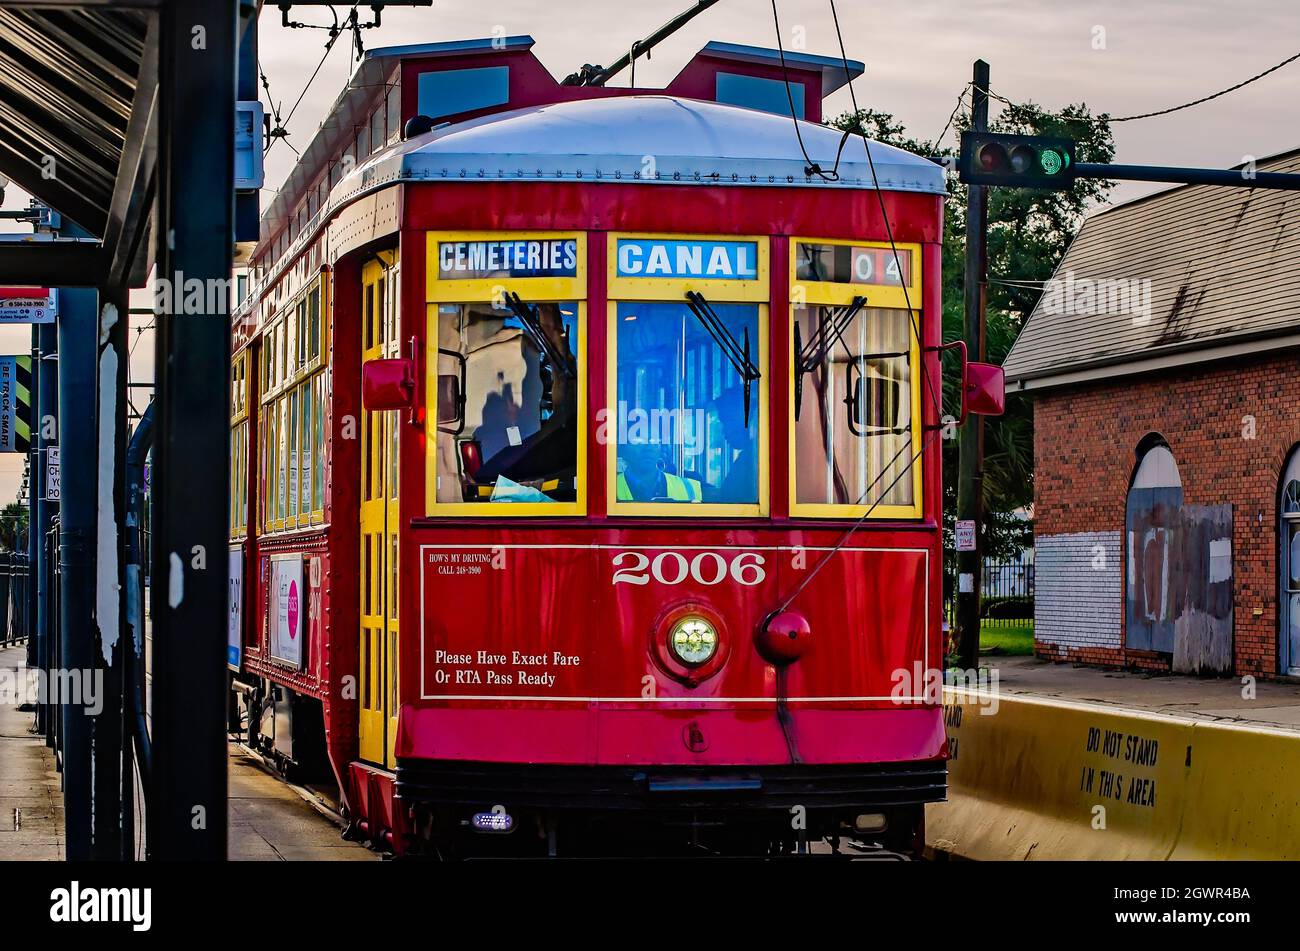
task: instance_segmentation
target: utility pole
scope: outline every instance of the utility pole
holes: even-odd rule
[[[956,598],[959,637],[958,664],[962,669],[977,669],[979,658],[980,596],[982,557],[983,491],[983,416],[970,413],[959,433],[959,465],[957,511],[957,523],[973,523],[973,548],[956,552],[958,579]],[[985,360],[987,188],[980,185],[968,185],[964,282],[964,337],[971,360]],[[972,94],[972,131],[985,132],[988,126],[989,64],[978,59],[974,64]],[[957,531],[959,541],[965,533]]]

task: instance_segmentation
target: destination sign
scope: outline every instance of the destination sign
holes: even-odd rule
[[[910,249],[899,248],[896,256],[893,248],[809,243],[799,242],[797,252],[796,279],[800,281],[889,286],[910,286],[912,282],[912,253]]]
[[[637,278],[691,278],[744,281],[757,279],[757,246],[755,241],[727,241],[620,238],[617,245],[617,276]]]
[[[438,243],[439,280],[489,279],[541,277],[575,277],[577,272],[578,250],[576,238],[546,239],[447,241]]]

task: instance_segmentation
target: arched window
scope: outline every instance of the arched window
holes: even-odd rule
[[[1291,675],[1300,675],[1300,446],[1293,450],[1280,482],[1280,499],[1279,524],[1280,540],[1279,567],[1280,589],[1279,613],[1280,625],[1279,662],[1281,671]]]
[[[1175,459],[1167,444],[1160,442],[1153,442],[1143,453],[1135,472],[1131,489],[1177,488],[1181,496],[1182,482]]]
[[[1138,448],[1139,457],[1127,498],[1126,511],[1126,566],[1127,570],[1126,625],[1126,645],[1128,649],[1173,653],[1175,606],[1170,596],[1171,538],[1183,499],[1182,483],[1175,457],[1166,442],[1155,433],[1142,441]]]

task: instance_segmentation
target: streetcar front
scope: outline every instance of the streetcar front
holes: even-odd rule
[[[401,259],[424,312],[407,354],[364,366],[365,389],[380,406],[386,383],[410,377],[400,498],[402,584],[400,699],[391,748],[398,799],[412,812],[412,839],[446,851],[582,852],[700,845],[720,851],[776,851],[841,837],[901,849],[916,844],[924,804],[944,797],[946,748],[940,701],[940,274],[943,172],[923,159],[873,142],[874,165],[846,156],[836,181],[807,175],[787,119],[732,107],[660,97],[626,97],[510,113],[473,130],[474,164],[492,169],[512,149],[545,135],[548,169],[500,170],[497,181],[436,180],[417,171],[465,160],[436,134],[405,157],[412,177],[435,181],[408,185]],[[647,181],[631,165],[668,135],[678,148]],[[810,123],[803,134],[825,151],[839,135]],[[756,151],[723,161],[715,153],[721,138]],[[593,158],[590,129],[618,147]]]

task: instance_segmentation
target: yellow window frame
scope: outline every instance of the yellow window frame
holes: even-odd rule
[[[791,517],[822,518],[863,518],[870,510],[869,520],[918,519],[923,515],[923,460],[916,455],[922,443],[921,364],[921,345],[914,328],[920,328],[922,319],[921,274],[921,244],[798,237],[790,237],[789,279],[790,295],[787,349],[790,355],[788,398],[788,494]],[[857,296],[866,298],[865,309],[907,310],[910,300],[909,337],[910,409],[911,425],[909,458],[913,500],[911,505],[810,503],[798,503],[796,457],[797,435],[794,414],[794,311],[797,306],[846,306]],[[799,244],[813,244],[910,251],[911,271],[905,293],[903,286],[807,281],[796,281],[797,256]]]
[[[770,479],[769,412],[770,374],[769,351],[770,321],[769,307],[770,293],[769,244],[767,236],[613,232],[608,235],[607,258],[608,275],[606,391],[607,413],[617,406],[617,304],[638,301],[683,301],[691,290],[718,304],[751,303],[758,304],[758,366],[763,374],[758,381],[758,503],[666,503],[623,501],[617,500],[617,419],[613,421],[614,430],[606,440],[606,505],[608,514],[619,516],[762,518],[770,514]],[[757,250],[756,279],[747,280],[617,277],[617,248],[619,239],[655,239],[699,241],[755,242]]]
[[[425,512],[430,517],[480,516],[503,517],[578,516],[587,514],[587,418],[589,369],[587,363],[587,235],[583,232],[513,231],[476,231],[472,232],[428,232],[427,241],[426,344],[424,358],[427,409],[425,421]],[[580,430],[577,443],[575,502],[515,503],[472,502],[439,502],[437,498],[438,382],[438,305],[492,302],[499,299],[507,288],[526,302],[574,302],[577,306],[578,415]],[[577,258],[574,277],[458,279],[442,280],[438,278],[438,244],[448,241],[522,240],[550,240],[575,238]]]

